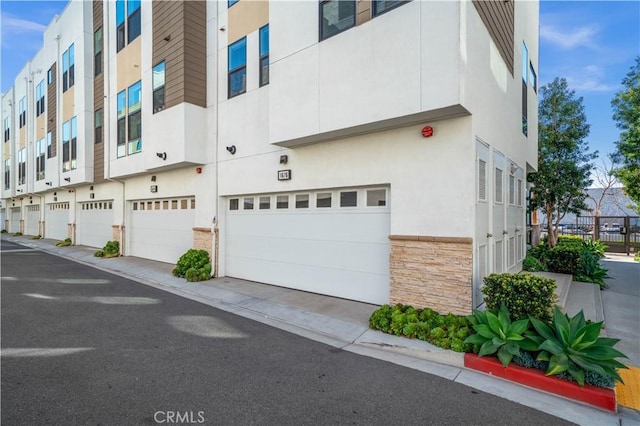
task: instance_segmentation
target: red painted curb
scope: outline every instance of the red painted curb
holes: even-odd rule
[[[547,376],[541,370],[519,366],[512,363],[506,369],[496,357],[479,357],[474,354],[466,353],[464,357],[464,365],[469,368],[541,390],[575,400],[613,412],[617,410],[615,391],[614,389],[598,387],[586,384],[582,387],[575,383],[552,376]]]

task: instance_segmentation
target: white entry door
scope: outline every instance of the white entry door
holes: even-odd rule
[[[130,202],[130,225],[126,228],[129,236],[129,255],[175,264],[182,254],[193,247],[193,229],[195,218],[195,198],[176,198],[170,199],[139,200]]]
[[[112,200],[105,200],[101,201],[96,201],[79,203],[77,210],[76,228],[77,244],[95,247],[102,247],[109,241],[113,239],[112,224],[113,226],[113,204]]]
[[[226,232],[226,275],[275,285],[376,304],[389,303],[389,241],[390,221],[389,188],[356,188],[343,190],[320,190],[287,194],[268,194],[252,196],[230,197],[227,201]]]

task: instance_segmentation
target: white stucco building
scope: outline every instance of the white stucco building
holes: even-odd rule
[[[301,1],[118,2],[72,2],[46,29],[43,48],[16,79],[16,86],[2,98],[3,118],[9,117],[10,134],[3,144],[4,164],[3,216],[5,229],[101,247],[109,239],[120,240],[123,254],[173,262],[190,247],[204,248],[212,254],[215,273],[377,304],[399,302],[431,307],[443,312],[467,313],[481,302],[481,278],[492,272],[519,271],[525,250],[525,180],[537,166],[537,109],[538,3],[526,1]],[[74,85],[64,89],[65,52],[74,45]],[[34,160],[49,132],[53,133],[43,172]],[[44,112],[35,116],[37,83],[45,78]],[[70,136],[68,160],[65,148],[65,123],[75,120],[75,144]],[[29,99],[23,131],[16,106],[21,98]],[[27,149],[25,184],[19,174],[22,149]],[[52,68],[54,82],[45,79]]]

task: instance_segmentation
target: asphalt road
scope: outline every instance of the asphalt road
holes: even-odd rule
[[[334,348],[80,264],[2,241],[1,358],[1,425],[53,425],[242,424],[286,425],[365,424],[548,425],[567,423],[546,414],[442,378]]]

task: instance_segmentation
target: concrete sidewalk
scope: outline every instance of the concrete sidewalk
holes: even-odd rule
[[[448,379],[582,425],[640,425],[640,412],[623,408],[616,414],[610,413],[470,370],[464,367],[462,354],[438,348],[422,341],[388,335],[368,328],[368,318],[377,306],[231,278],[220,278],[198,283],[190,283],[171,274],[174,265],[133,257],[124,257],[108,259],[97,258],[92,255],[98,249],[83,246],[55,247],[56,240],[31,240],[27,237],[13,237],[3,233],[2,238],[91,266],[248,318],[351,352],[384,360]],[[609,274],[624,282],[626,276],[613,271]],[[620,337],[610,330],[609,337]],[[640,268],[639,263],[630,266]],[[635,332],[640,328],[636,323]],[[633,278],[633,267],[630,272]]]

